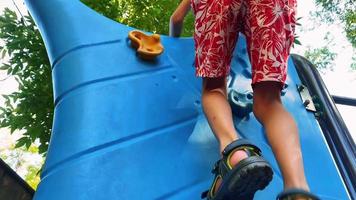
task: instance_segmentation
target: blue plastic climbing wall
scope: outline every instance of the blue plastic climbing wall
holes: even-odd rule
[[[134,200],[165,199],[190,200],[199,199],[202,191],[207,190],[213,178],[210,173],[212,165],[218,158],[218,145],[202,113],[200,100],[201,80],[195,78],[193,65],[194,55],[193,42],[191,38],[180,39],[161,36],[166,51],[154,61],[144,61],[138,58],[135,52],[130,46],[127,36],[131,28],[115,22],[100,15],[78,1],[68,0],[27,0],[27,5],[39,28],[44,39],[53,70],[54,100],[55,104],[54,119],[51,141],[40,184],[35,195],[36,200],[74,200],[127,199]],[[348,199],[348,195],[335,163],[313,114],[306,111],[299,96],[296,85],[301,84],[293,64],[290,59],[288,85],[283,95],[283,102],[296,119],[301,133],[301,144],[304,157],[306,174],[312,190],[325,200]],[[251,140],[261,147],[264,155],[272,165],[275,173],[272,183],[263,191],[256,193],[255,200],[273,200],[283,187],[280,173],[261,126],[251,112],[246,115],[241,117],[235,116],[235,126],[242,136]],[[251,93],[250,79],[251,75],[244,38],[241,36],[234,55],[229,88],[243,94]],[[251,102],[249,98],[239,100],[245,104]]]

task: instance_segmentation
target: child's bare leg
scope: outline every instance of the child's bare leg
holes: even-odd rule
[[[238,138],[238,136],[233,124],[231,108],[227,100],[226,78],[203,78],[203,84],[202,99],[203,109],[212,130],[219,142],[221,151],[230,143]]]
[[[203,78],[203,86],[202,99],[203,109],[208,120],[210,126],[212,130],[219,142],[220,146],[220,152],[222,152],[224,148],[234,140],[238,139],[238,135],[235,129],[233,124],[232,113],[231,108],[227,100],[226,78]],[[242,151],[236,151],[232,156],[230,161],[233,166],[243,159],[247,157],[246,152]],[[216,191],[221,183],[221,180],[218,180],[215,190]]]
[[[268,139],[282,172],[285,188],[299,188],[309,190],[304,173],[303,163],[299,140],[298,132],[296,124],[292,116],[285,109],[282,104],[280,96],[280,83],[276,82],[260,82],[255,85],[254,90],[254,104],[253,111],[256,117],[264,126]]]

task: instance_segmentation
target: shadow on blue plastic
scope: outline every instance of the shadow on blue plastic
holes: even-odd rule
[[[199,199],[201,192],[207,189],[212,181],[211,168],[219,156],[217,143],[202,112],[200,100],[201,80],[195,77],[192,65],[194,58],[194,47],[192,38],[182,39],[161,36],[165,51],[155,63],[145,62],[139,59],[127,43],[127,34],[132,28],[119,24],[96,13],[78,1],[68,0],[27,0],[26,2],[43,36],[53,68],[53,75],[55,110],[51,141],[40,184],[35,195],[36,200],[69,200],[128,199],[132,200],[151,199]],[[313,114],[305,110],[295,87],[300,81],[292,62],[289,62],[289,70],[288,87],[282,101],[296,119],[301,133],[301,142],[307,176],[312,190],[326,199],[348,199],[344,185]],[[255,199],[260,200],[273,199],[283,188],[281,175],[262,128],[250,111],[247,118],[234,117],[235,127],[241,135],[255,142],[262,150],[264,155],[271,163],[275,172],[274,180],[265,190],[257,193]],[[243,94],[252,93],[250,65],[246,51],[245,39],[241,36],[234,54],[229,88]]]

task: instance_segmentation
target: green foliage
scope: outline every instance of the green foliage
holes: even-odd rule
[[[15,77],[19,85],[18,91],[8,95],[3,95],[5,102],[5,106],[0,109],[0,127],[6,127],[10,129],[11,133],[17,130],[24,130],[24,136],[17,141],[16,147],[26,146],[28,149],[36,139],[40,139],[39,153],[46,153],[51,130],[53,111],[53,103],[51,73],[51,69],[44,45],[39,32],[34,22],[31,17],[27,16],[23,19],[19,19],[15,12],[6,8],[0,18],[0,38],[5,41],[6,46],[1,49],[3,58],[8,55],[9,59],[7,63],[2,64],[0,70],[6,70],[7,74]]]
[[[325,70],[330,69],[328,70],[333,70],[333,66],[334,64],[333,62],[337,54],[330,51],[328,47],[327,46],[323,46],[325,47],[314,49],[310,49],[310,47],[309,47],[304,56],[309,60],[322,72]]]
[[[305,51],[304,56],[309,60],[318,68],[321,73],[325,72],[325,70],[333,70],[335,65],[334,60],[336,58],[337,54],[333,52],[331,52],[329,46],[333,46],[336,44],[332,41],[334,40],[330,32],[327,32],[325,36],[324,35],[324,40],[326,44],[320,48],[312,49],[310,47]]]
[[[354,0],[315,0],[316,4],[321,8],[320,10],[316,12],[316,16],[318,16],[322,21],[330,23],[335,23],[336,20],[340,20],[343,24],[348,40],[349,40],[355,49],[356,45],[356,8]]]
[[[294,48],[294,45],[302,45],[299,39],[299,34],[298,36],[295,32],[294,39],[294,41],[293,46]],[[302,18],[303,17],[298,17],[296,20],[296,28],[298,28],[302,26],[300,22],[300,21]]]
[[[356,47],[356,10],[352,11],[348,11],[346,12],[344,17],[345,19],[345,27],[346,35],[349,40],[355,49]],[[355,6],[356,8],[356,5]]]
[[[36,190],[38,185],[40,181],[40,177],[38,173],[40,169],[38,167],[31,165],[27,167],[27,173],[25,177],[25,181],[35,190]]]
[[[35,158],[36,161],[34,163],[33,160],[34,158],[31,156],[38,154],[38,147],[35,145],[31,145],[29,149],[27,149],[24,147],[17,148],[14,144],[12,144],[5,148],[7,149],[3,151],[2,152],[0,148],[0,158],[2,159],[11,167],[16,171],[21,171],[25,173],[24,177],[23,177],[26,181],[32,188],[36,189],[38,184],[39,184],[40,180],[39,172],[41,167],[41,163],[44,161],[39,158]]]
[[[352,58],[352,62],[351,66],[350,66],[352,70],[356,70],[356,53],[355,55],[356,51],[354,51],[354,56]]]
[[[139,29],[156,33],[168,35],[169,29],[169,23],[170,17],[180,2],[180,0],[173,0],[169,1],[163,0],[81,0],[86,4],[93,9],[107,17],[115,20],[119,22]],[[193,32],[194,17],[191,12],[185,19],[182,36],[192,36]]]

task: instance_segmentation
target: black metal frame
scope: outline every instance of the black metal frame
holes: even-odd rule
[[[342,96],[332,95],[333,98],[336,104],[338,104],[352,106],[356,107],[356,100],[355,98],[351,98]]]
[[[318,105],[318,110],[316,113],[316,117],[330,148],[344,181],[350,195],[352,199],[356,199],[355,189],[356,187],[356,149],[355,144],[349,131],[336,107],[335,102],[342,104],[347,104],[347,105],[355,103],[354,99],[342,98],[336,96],[332,97],[329,93],[317,70],[311,62],[301,56],[293,54],[291,56],[299,76],[303,84],[307,86],[311,95],[312,95],[314,103]]]

